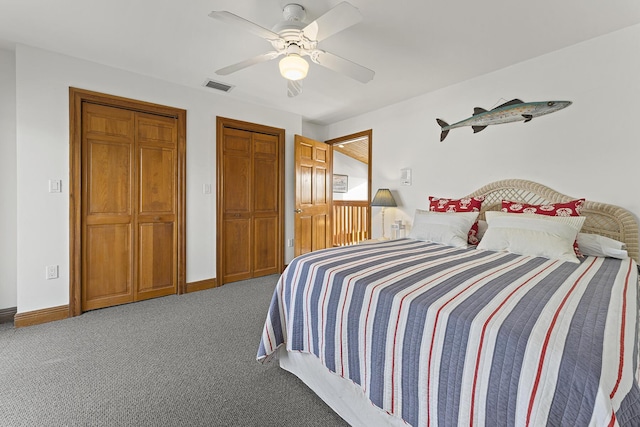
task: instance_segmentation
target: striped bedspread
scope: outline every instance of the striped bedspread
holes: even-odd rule
[[[637,268],[634,261],[587,257],[579,264],[473,249],[460,249],[408,239],[316,251],[294,259],[283,274],[274,293],[259,348],[258,360],[266,360],[285,342],[287,350],[315,354],[329,370],[360,385],[371,402],[412,426],[640,426],[639,314],[640,300],[638,293]]]

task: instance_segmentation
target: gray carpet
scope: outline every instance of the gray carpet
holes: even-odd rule
[[[178,296],[171,296],[89,312],[77,317],[41,325],[16,329],[10,324],[0,325],[0,426],[329,426],[345,426],[345,422],[333,412],[299,380],[273,363],[264,365],[255,361],[258,344],[277,276],[262,278],[228,284],[219,288]]]

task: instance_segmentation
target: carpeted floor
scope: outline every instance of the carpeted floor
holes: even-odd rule
[[[277,276],[262,278],[228,284],[219,288],[178,296],[171,296],[89,312],[77,317],[41,325],[16,329],[9,324],[0,325],[0,426],[316,426],[346,426],[345,422],[333,412],[299,380],[275,364],[261,365],[255,359],[262,328]]]

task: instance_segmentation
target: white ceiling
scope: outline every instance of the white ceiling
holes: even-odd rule
[[[212,10],[227,10],[269,29],[282,20],[282,6],[294,2],[304,6],[310,22],[338,4],[340,0],[0,0],[0,48],[21,43],[109,65],[207,91],[201,84],[208,78],[236,86],[227,96],[301,114],[305,120],[320,124],[332,123],[465,80],[635,24],[640,23],[640,0],[545,0],[529,1],[505,0],[392,0],[349,0],[365,16],[361,22],[319,43],[320,48],[374,70],[376,74],[371,82],[363,84],[312,63],[304,85],[304,93],[295,98],[287,98],[285,80],[279,75],[277,60],[256,65],[227,76],[216,76],[215,70],[271,50],[268,42],[250,33],[207,17]]]

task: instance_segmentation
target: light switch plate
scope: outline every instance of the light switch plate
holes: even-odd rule
[[[411,168],[405,168],[401,169],[401,184],[405,186],[411,186],[412,184],[412,172]]]
[[[52,193],[58,193],[62,192],[61,187],[61,180],[50,180],[48,181],[49,185],[49,192]]]

